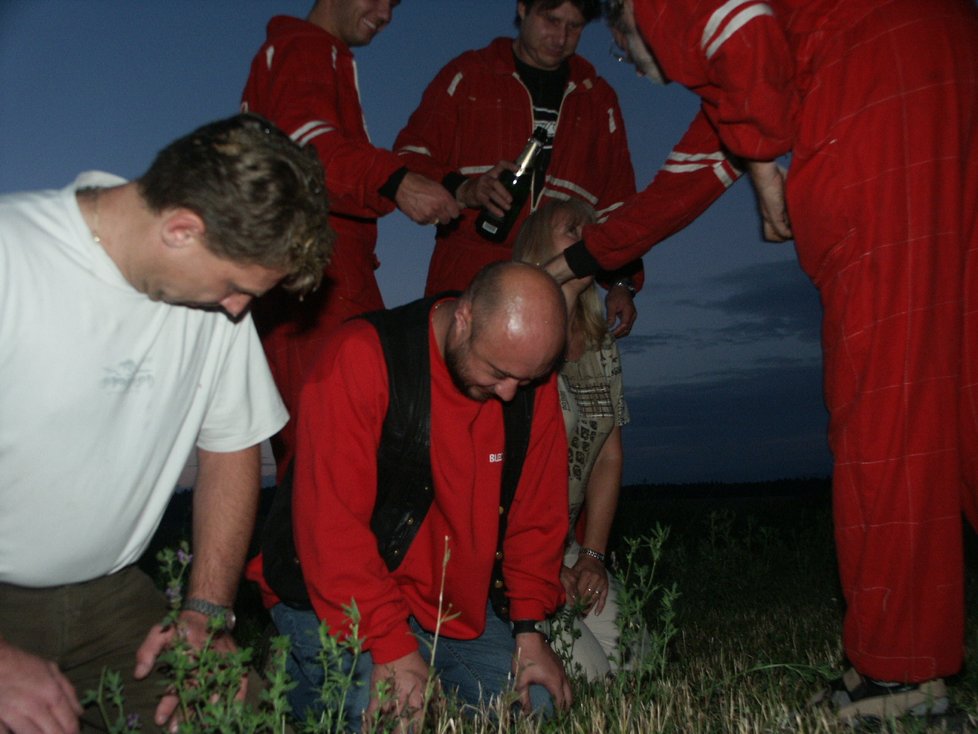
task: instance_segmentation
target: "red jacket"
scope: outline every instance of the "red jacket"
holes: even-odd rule
[[[701,111],[648,188],[626,203],[605,226],[589,226],[583,231],[587,250],[603,268],[614,268],[644,254],[652,246],[695,220],[740,174],[729,154],[746,159],[771,160],[791,150],[795,135],[798,109],[794,62],[781,20],[773,14],[786,4],[756,0],[635,0],[635,16],[639,27],[667,77],[686,86],[701,97]],[[569,263],[583,254],[577,246],[568,256]],[[575,270],[583,273],[583,260],[577,259]]]
[[[348,629],[345,608],[355,598],[361,617],[359,632],[376,663],[389,662],[417,649],[406,620],[413,615],[425,629],[435,630],[446,549],[443,616],[459,615],[442,623],[441,634],[458,639],[473,639],[483,632],[490,579],[495,555],[504,435],[501,404],[495,400],[480,402],[465,397],[454,385],[430,330],[429,338],[432,379],[431,455],[435,492],[433,504],[400,566],[391,574],[380,557],[369,523],[376,495],[376,457],[388,401],[388,382],[382,349],[374,329],[364,320],[354,320],[337,329],[304,385],[298,429],[298,454],[293,489],[296,544],[315,611],[335,631]],[[552,613],[563,600],[559,572],[567,521],[567,444],[554,376],[537,390],[530,444],[510,514],[504,548],[504,570],[513,618],[541,619]],[[259,568],[252,566],[249,576],[254,578]]]
[[[318,353],[327,334],[352,315],[383,308],[383,300],[373,272],[379,266],[375,254],[377,231],[376,218],[392,211],[395,203],[378,192],[403,163],[394,153],[371,145],[362,115],[354,56],[346,45],[313,23],[281,15],[269,21],[266,40],[255,56],[242,98],[242,108],[265,116],[300,143],[314,146],[324,167],[330,207],[330,223],[337,234],[334,251],[321,288],[300,303],[293,296],[276,291],[256,304],[255,316],[273,375],[285,402],[294,417],[303,374]],[[289,422],[274,444],[279,465],[283,470],[293,451],[294,420]]]
[[[409,167],[439,181],[452,171],[471,177],[483,174],[501,160],[515,160],[533,131],[533,114],[530,94],[516,74],[511,38],[498,38],[485,48],[464,53],[447,64],[430,83],[419,106],[395,141],[394,148]],[[570,72],[541,199],[577,197],[592,205],[602,219],[636,190],[622,116],[615,93],[584,58],[574,55],[569,60]],[[480,211],[466,208],[461,219],[438,230],[426,288],[428,293],[464,288],[479,269],[490,262],[510,258],[516,233],[533,206],[532,202],[525,207],[506,242],[496,246],[476,234],[473,224]]]
[[[361,108],[354,56],[345,44],[314,24],[288,16],[277,16],[269,22],[267,39],[254,58],[242,99],[242,107],[267,117],[294,139],[314,146],[324,167],[331,212],[331,223],[341,237],[328,272],[336,292],[347,298],[362,298],[364,289],[376,290],[372,272],[375,267],[376,217],[391,213],[395,203],[378,192],[403,163],[393,152],[373,146],[369,139]],[[377,300],[372,297],[367,307],[374,308]]]
[[[774,14],[779,3],[759,0],[635,0],[635,16],[639,27],[667,77],[687,87],[701,98],[703,111],[729,151],[746,159],[771,160],[790,150],[794,138],[797,110],[794,88],[794,62],[786,40],[782,22]]]

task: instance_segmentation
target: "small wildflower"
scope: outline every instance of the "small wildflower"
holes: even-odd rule
[[[173,604],[179,601],[180,595],[180,589],[176,587],[169,587],[165,590],[165,594],[170,604]]]

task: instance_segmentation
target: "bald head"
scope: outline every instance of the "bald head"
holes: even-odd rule
[[[556,281],[540,268],[524,263],[503,262],[483,268],[461,298],[472,303],[473,337],[518,342],[528,348],[533,344],[542,357],[554,361],[562,350],[566,323],[566,306]]]
[[[518,387],[546,376],[553,368],[563,349],[566,330],[566,304],[557,283],[542,269],[525,263],[501,262],[489,266],[481,271],[458,301],[446,344],[446,360],[460,388],[474,399],[486,399],[494,396],[505,401],[512,399]]]

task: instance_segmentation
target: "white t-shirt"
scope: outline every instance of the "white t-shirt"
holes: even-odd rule
[[[124,181],[108,174],[88,173],[63,190],[0,196],[0,581],[34,587],[80,582],[108,574],[136,561],[149,543],[171,496],[178,477],[194,446],[217,452],[237,451],[259,443],[283,426],[288,416],[275,388],[250,316],[235,324],[225,314],[154,302],[130,285],[103,249],[93,240],[74,198],[78,187],[118,185]]]

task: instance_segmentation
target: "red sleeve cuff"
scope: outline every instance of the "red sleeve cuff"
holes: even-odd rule
[[[378,638],[364,637],[364,649],[370,652],[374,664],[382,664],[391,662],[418,650],[418,643],[407,622],[405,621],[383,636]]]

